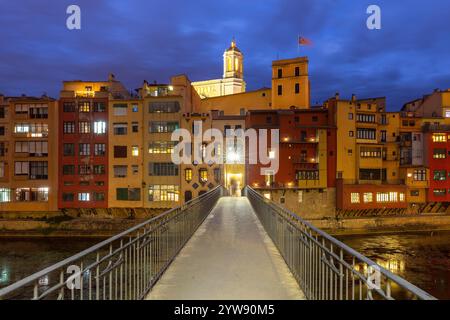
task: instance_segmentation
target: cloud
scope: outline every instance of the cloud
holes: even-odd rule
[[[0,50],[0,92],[11,95],[48,93],[57,97],[63,80],[76,79],[105,79],[111,71],[130,88],[137,88],[143,80],[167,82],[171,75],[185,73],[194,81],[220,77],[222,72],[222,55],[232,37],[236,37],[238,45],[245,55],[245,77],[249,90],[271,85],[271,60],[308,54],[310,61],[310,74],[312,85],[312,101],[320,103],[338,91],[345,95],[356,94],[360,96],[388,96],[388,109],[395,110],[407,100],[419,97],[437,87],[450,88],[450,44],[448,40],[450,3],[445,0],[435,0],[424,5],[420,0],[408,0],[408,6],[401,0],[377,0],[382,10],[382,31],[369,31],[365,26],[369,1],[333,0],[307,0],[301,1],[279,0],[232,0],[222,1],[200,0],[193,1],[131,0],[76,1],[82,11],[82,31],[70,31],[65,28],[66,10],[71,1],[23,0],[8,3],[0,12],[0,23],[2,27],[2,46]],[[312,39],[314,46],[298,49],[296,41],[299,34]]]

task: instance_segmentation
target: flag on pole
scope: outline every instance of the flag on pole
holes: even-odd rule
[[[312,41],[306,38],[299,36],[298,39],[298,45],[302,45],[307,46],[312,45]]]

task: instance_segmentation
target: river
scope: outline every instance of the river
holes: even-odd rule
[[[355,236],[340,236],[339,239],[384,267],[397,274],[440,299],[450,299],[450,232],[414,233]],[[29,239],[10,239],[0,238],[0,287],[6,286],[48,266],[83,250],[99,242],[101,239],[85,239],[63,238],[47,239],[43,238]]]

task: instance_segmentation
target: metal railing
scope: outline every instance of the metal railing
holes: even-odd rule
[[[43,299],[98,300],[122,300],[143,299],[158,280],[186,243],[211,211],[220,197],[226,192],[223,187],[219,186],[214,189],[194,199],[179,207],[170,210],[160,215],[106,240],[94,246],[0,290],[0,299],[28,299],[39,300]]]
[[[281,254],[307,298],[315,300],[362,300],[385,299],[389,300],[400,299],[415,299],[430,300],[435,298],[426,292],[378,265],[374,262],[326,233],[320,230],[287,209],[267,199],[251,188],[247,186],[246,194],[262,224]]]

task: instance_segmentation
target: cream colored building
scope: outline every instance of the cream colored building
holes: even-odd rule
[[[246,84],[243,78],[243,55],[236,45],[236,42],[233,40],[230,47],[224,52],[223,59],[223,78],[203,81],[193,82],[192,84],[201,98],[208,98],[233,94],[245,92]]]

